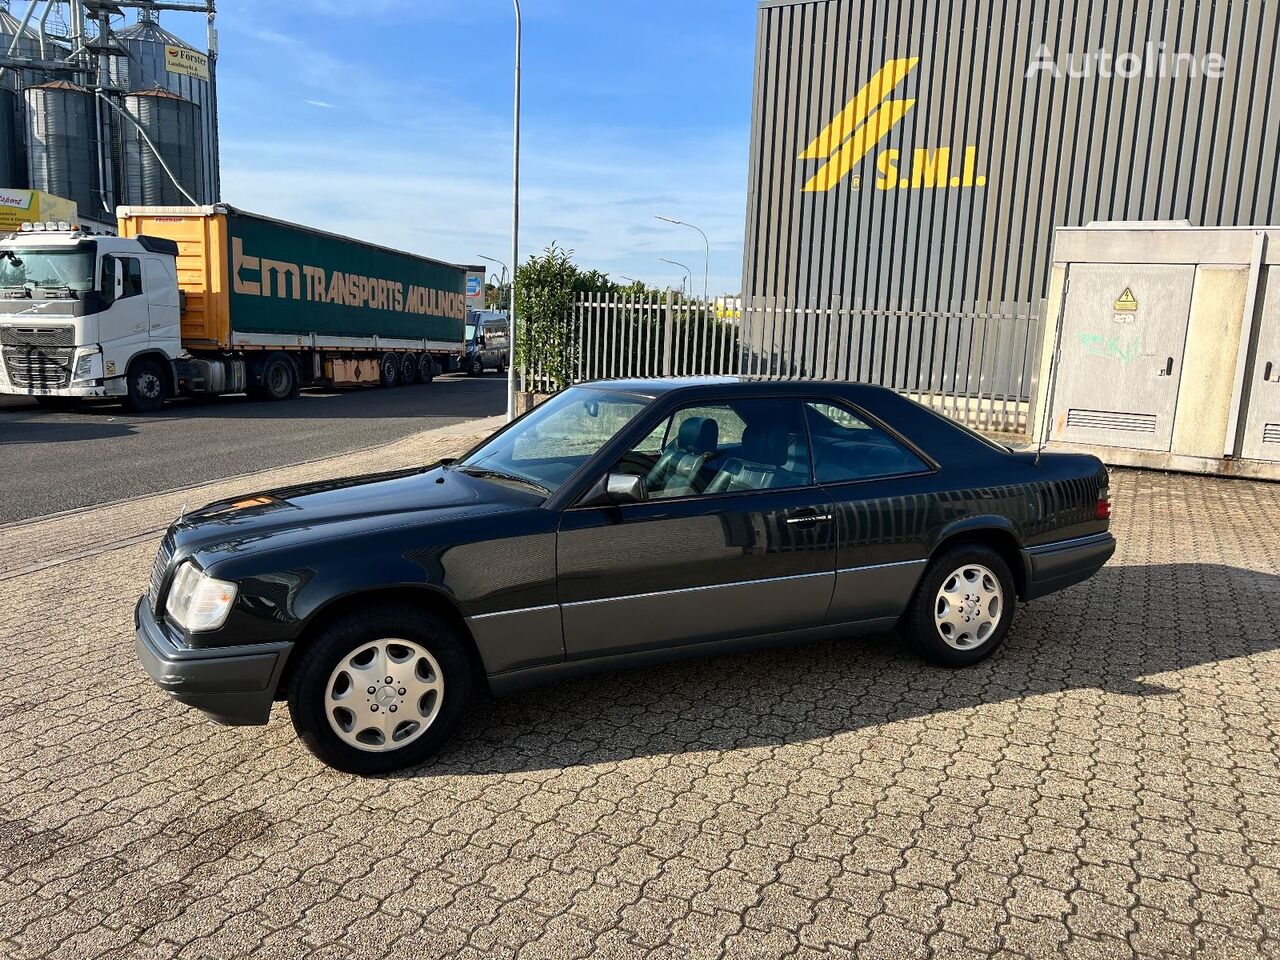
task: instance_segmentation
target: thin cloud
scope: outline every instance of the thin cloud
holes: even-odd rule
[[[334,104],[322,100],[303,98],[304,103],[323,109],[335,109]]]

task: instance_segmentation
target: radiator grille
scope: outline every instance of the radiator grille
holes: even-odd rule
[[[71,326],[33,327],[10,325],[2,325],[0,329],[0,345],[6,346],[41,347],[65,347],[74,345],[74,331]]]
[[[174,553],[174,544],[170,538],[166,537],[161,543],[154,561],[151,571],[148,592],[148,602],[151,609],[158,614],[158,607],[164,582]]]
[[[1267,423],[1263,425],[1262,436],[1263,443],[1280,443],[1280,423]]]
[[[3,347],[3,356],[7,374],[11,383],[20,388],[57,389],[69,386],[72,374],[71,362],[74,352],[73,348],[25,347]]]
[[[1155,433],[1158,417],[1154,414],[1130,413],[1111,411],[1083,410],[1073,408],[1068,410],[1066,426],[1099,430],[1121,431],[1135,433]]]

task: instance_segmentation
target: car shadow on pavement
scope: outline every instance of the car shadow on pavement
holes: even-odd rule
[[[920,716],[1088,688],[1131,697],[1177,696],[1181,685],[1174,673],[1280,647],[1280,575],[1223,565],[1191,564],[1108,566],[1086,583],[1022,607],[1002,648],[984,662],[960,671],[934,667],[919,661],[896,635],[885,634],[706,659],[566,681],[502,699],[481,699],[436,761],[397,776],[465,775],[533,771],[695,751],[722,751],[816,740]]]

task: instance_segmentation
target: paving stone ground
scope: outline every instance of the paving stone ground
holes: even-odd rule
[[[33,570],[25,527],[0,529],[9,570],[0,598],[0,958],[41,957],[884,957],[1280,957],[1280,485],[1120,471],[1112,479],[1119,553],[1095,580],[1021,609],[1005,647],[982,665],[958,673],[921,665],[885,635],[575,680],[476,707],[437,764],[388,779],[356,779],[325,769],[297,745],[282,704],[266,728],[222,729],[164,697],[145,677],[132,656],[131,612],[156,546],[145,534],[175,510],[163,497],[45,522],[45,553],[61,563]],[[296,473],[366,469],[467,445],[457,433]],[[104,527],[141,541],[107,551]]]

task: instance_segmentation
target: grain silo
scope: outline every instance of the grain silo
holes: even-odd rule
[[[201,146],[200,181],[192,192],[200,204],[216,202],[219,192],[216,112],[208,57],[159,25],[156,12],[143,7],[136,23],[112,34],[114,42],[126,52],[126,56],[113,58],[110,78],[122,90],[129,93],[162,88],[197,106]]]
[[[124,110],[136,121],[137,126],[126,121],[119,125],[122,144],[121,187],[121,204],[133,206],[174,206],[191,204],[165,170],[165,165],[189,195],[199,199],[205,175],[203,131],[200,107],[193,102],[161,88],[128,93],[123,99]]]
[[[75,201],[82,214],[103,210],[106,201],[101,194],[100,162],[93,93],[85,88],[67,81],[55,81],[26,88],[25,94],[29,184],[31,188]]]

